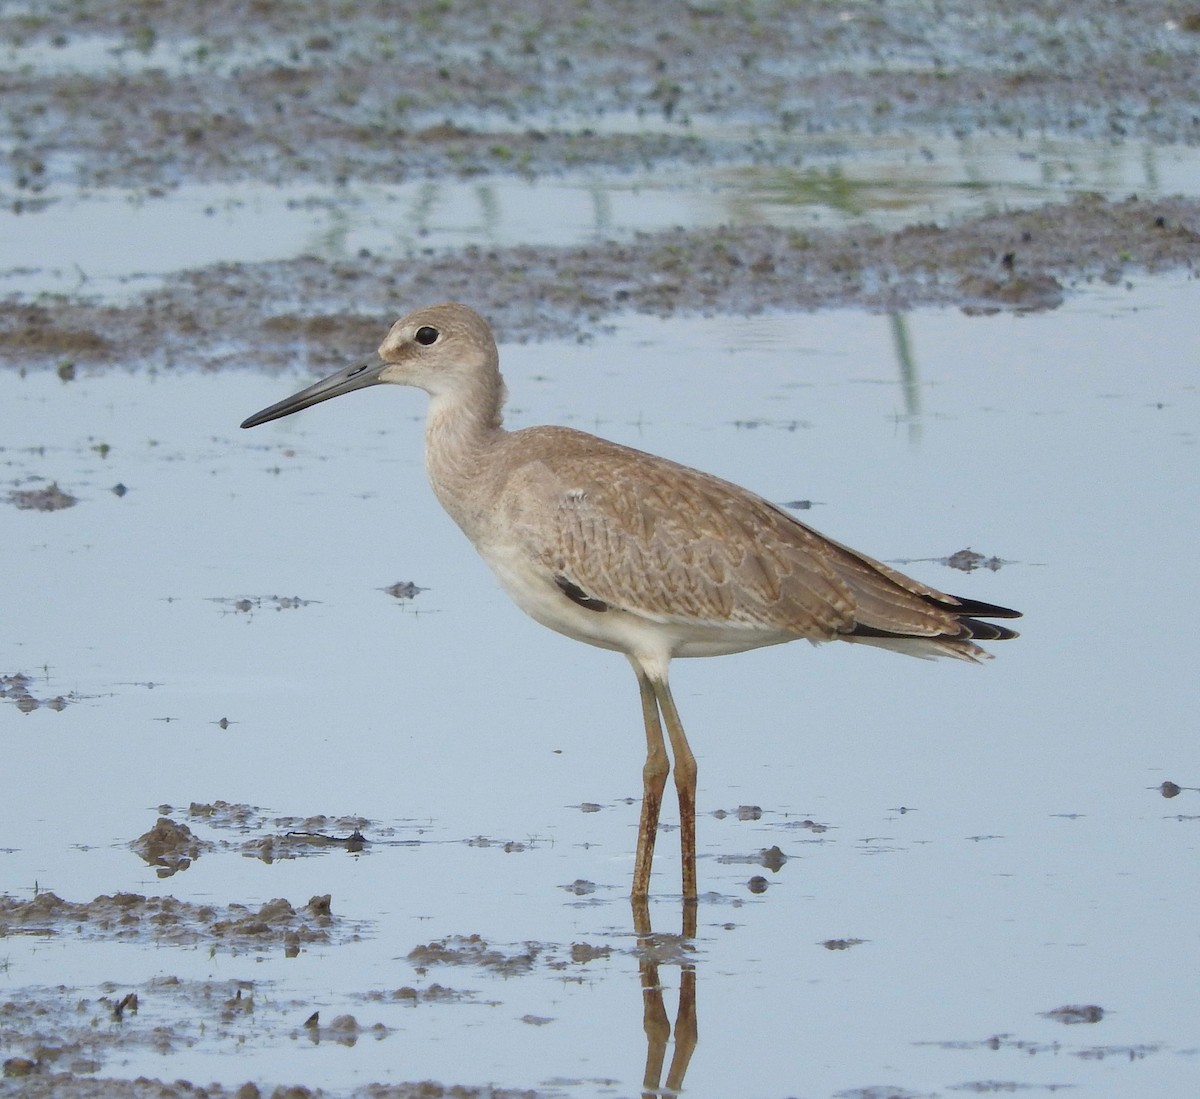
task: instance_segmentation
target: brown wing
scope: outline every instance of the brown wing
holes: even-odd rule
[[[755,626],[813,639],[924,638],[968,639],[975,635],[967,622],[973,613],[1013,617],[1015,612],[955,599],[824,537],[753,493],[699,471],[568,429],[541,428],[519,433],[528,460],[510,476],[508,501],[538,501],[536,512],[521,504],[507,519],[541,563],[587,597],[657,621]],[[1012,632],[982,623],[995,638]]]

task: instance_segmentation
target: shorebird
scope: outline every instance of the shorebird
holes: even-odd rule
[[[383,383],[414,386],[430,395],[425,433],[425,465],[434,493],[519,607],[541,624],[577,640],[624,654],[632,665],[639,688],[647,745],[632,897],[644,901],[648,893],[661,801],[670,769],[662,726],[671,744],[680,817],[683,897],[696,898],[695,811],[697,767],[668,684],[668,666],[674,657],[718,656],[800,639],[865,643],[920,657],[954,657],[977,662],[989,656],[975,642],[1013,638],[1016,632],[982,619],[1020,617],[1015,610],[943,593],[822,535],[763,498],[707,473],[573,429],[544,425],[510,432],[501,424],[505,391],[495,339],[485,319],[464,305],[451,303],[419,309],[396,321],[371,359],[348,367],[249,417],[240,426],[251,428],[346,393]]]

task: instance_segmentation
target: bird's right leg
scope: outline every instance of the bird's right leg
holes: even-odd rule
[[[656,694],[653,685],[644,671],[634,664],[638,681],[647,741],[647,755],[643,770],[643,798],[632,890],[633,899],[644,901],[648,894],[650,876],[663,793],[669,771],[669,762],[665,747]]]

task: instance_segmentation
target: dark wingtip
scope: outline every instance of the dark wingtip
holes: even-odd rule
[[[1019,618],[1023,616],[1021,612],[1008,608],[980,601],[954,596],[952,604],[938,604],[947,607],[952,613],[965,618]]]
[[[1018,632],[1007,627],[981,620],[986,617],[1009,618],[1022,618],[1021,612],[980,601],[951,597],[954,603],[930,599],[930,603],[951,615],[960,629],[955,633],[946,633],[938,635],[910,634],[887,630],[858,623],[845,635],[851,637],[890,639],[928,639],[951,643],[962,642],[1010,640],[1019,636]]]
[[[964,628],[969,630],[969,637],[976,641],[992,641],[1013,639],[1020,636],[1018,632],[1003,626],[970,618],[962,618],[961,622]],[[1020,617],[1020,615],[1013,612],[1008,617]]]

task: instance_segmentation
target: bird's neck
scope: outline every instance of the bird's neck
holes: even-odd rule
[[[442,505],[469,536],[474,536],[486,518],[487,491],[483,489],[489,464],[489,455],[507,433],[502,424],[502,410],[505,397],[504,383],[497,370],[474,378],[461,388],[431,395],[425,434],[425,459],[429,480]]]

